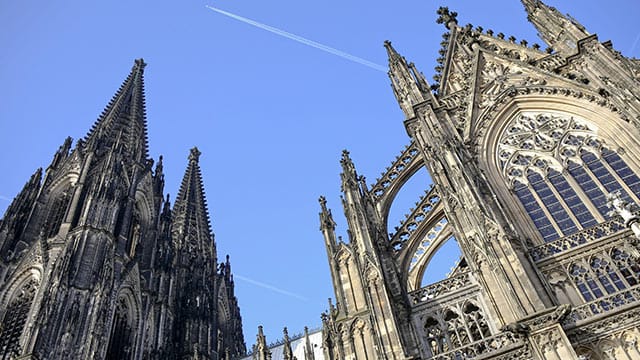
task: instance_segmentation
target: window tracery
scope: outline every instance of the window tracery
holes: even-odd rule
[[[38,284],[35,278],[31,278],[13,295],[13,299],[10,300],[1,324],[0,333],[0,359],[11,359],[20,354],[20,346],[19,342],[31,308],[34,299]]]
[[[500,137],[497,154],[497,160],[503,175],[510,188],[518,198],[545,242],[575,233],[603,221],[609,217],[606,202],[606,194],[617,191],[621,193],[623,198],[636,202],[640,193],[640,179],[630,168],[617,151],[613,149],[597,135],[597,128],[584,120],[561,114],[547,113],[522,112],[508,124]]]
[[[623,278],[629,286],[637,285],[640,281],[640,264],[634,259],[626,251],[616,248],[611,251],[612,259],[617,267]]]
[[[608,252],[599,253],[593,256],[587,261],[580,261],[573,264],[569,267],[569,273],[575,286],[578,290],[585,302],[589,302],[598,298],[624,290],[639,284],[640,274],[640,264],[623,249],[614,247]]]
[[[427,342],[432,355],[440,354],[440,353],[448,351],[448,345],[442,332],[440,323],[436,319],[432,317],[428,317],[425,322],[425,333],[427,338]]]
[[[424,318],[424,332],[426,339],[426,345],[432,356],[444,353],[491,336],[489,327],[482,310],[472,301],[468,301],[463,304],[458,303],[429,315]]]
[[[64,190],[53,202],[48,211],[47,218],[45,225],[45,231],[44,231],[46,238],[50,238],[54,236],[58,233],[60,227],[64,219],[65,214],[70,201],[70,195],[68,190]]]

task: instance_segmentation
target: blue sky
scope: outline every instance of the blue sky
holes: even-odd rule
[[[387,39],[431,79],[444,27],[435,23],[437,6],[446,5],[459,13],[459,23],[469,23],[539,43],[519,1],[337,1],[250,0],[196,1],[114,1],[90,2],[75,0],[52,2],[25,0],[0,2],[0,99],[0,214],[37,167],[46,167],[65,136],[83,137],[128,73],[135,58],[143,57],[147,63],[146,84],[150,155],[165,155],[166,192],[175,195],[185,168],[189,149],[196,144],[202,152],[201,165],[220,259],[230,253],[248,346],[252,345],[258,324],[263,324],[269,341],[278,339],[284,325],[293,333],[320,325],[319,315],[333,295],[322,237],[318,229],[318,195],[325,195],[338,223],[338,234],[346,233],[339,197],[339,160],[342,149],[348,148],[359,172],[373,182],[409,141],[402,124],[403,116],[393,96],[385,73],[237,21],[205,8],[207,4],[293,33],[383,66],[387,58],[382,43]],[[613,40],[614,47],[627,56],[640,57],[639,1],[548,1],[564,12],[568,12],[603,40]],[[419,194],[403,193],[392,211],[392,219],[400,220]],[[411,183],[410,191],[426,187],[427,181],[424,175]]]

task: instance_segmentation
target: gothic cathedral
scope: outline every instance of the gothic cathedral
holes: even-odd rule
[[[0,224],[0,359],[230,359],[246,352],[229,259],[218,265],[215,242],[211,231],[199,164],[200,152],[194,147],[189,155],[186,171],[173,207],[163,193],[164,184],[162,158],[155,164],[148,154],[143,75],[145,63],[137,59],[132,71],[85,138],[78,140],[73,148],[70,137],[64,142],[45,171],[38,169],[11,204]]]
[[[546,51],[478,27],[458,25],[455,12],[440,8],[438,22],[446,25],[435,82],[430,86],[420,72],[386,43],[392,88],[405,117],[404,124],[411,140],[379,180],[369,186],[357,173],[348,151],[341,158],[343,205],[348,227],[348,240],[336,239],[334,219],[322,197],[320,218],[337,301],[323,316],[323,343],[325,359],[563,359],[640,359],[640,60],[627,58],[588,32],[579,22],[538,0],[522,0],[529,19],[549,47]],[[398,227],[387,223],[391,202],[410,177],[423,167],[427,169],[434,183]],[[452,239],[457,242],[464,257],[444,280],[424,286],[422,280],[430,260],[442,244]]]

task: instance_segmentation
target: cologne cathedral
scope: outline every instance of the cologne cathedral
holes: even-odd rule
[[[87,135],[73,146],[70,138],[64,141],[46,170],[38,169],[10,205],[0,224],[0,359],[230,359],[246,352],[239,309],[234,293],[234,285],[229,257],[218,265],[215,242],[211,230],[199,164],[200,153],[196,147],[191,150],[183,180],[173,206],[163,192],[164,183],[162,156],[155,165],[148,152],[143,75],[145,63],[136,59],[132,71]]]
[[[410,139],[405,147],[377,181],[370,185],[359,175],[348,151],[343,152],[341,182],[344,212],[348,226],[348,239],[337,238],[334,219],[324,198],[320,198],[320,218],[337,302],[322,316],[324,359],[550,359],[640,359],[640,86],[640,60],[623,57],[608,41],[602,42],[572,18],[538,0],[522,0],[528,18],[549,48],[544,49],[480,27],[458,25],[456,13],[440,7],[437,21],[446,27],[432,85],[386,41],[392,89],[405,116],[404,124]],[[408,180],[421,168],[427,168],[433,182],[401,224],[387,224],[390,205]],[[422,280],[433,254],[448,240],[457,241],[463,256],[445,280],[424,286]]]

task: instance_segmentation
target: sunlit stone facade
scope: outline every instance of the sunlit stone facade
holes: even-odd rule
[[[640,225],[640,111],[640,61],[622,56],[608,42],[602,43],[573,19],[537,0],[522,0],[528,17],[550,49],[546,49],[471,26],[458,26],[455,13],[441,7],[438,22],[446,25],[435,82],[430,86],[420,72],[386,43],[389,59],[389,74],[396,98],[405,115],[404,123],[410,142],[376,183],[368,185],[358,173],[348,152],[342,153],[342,187],[344,211],[348,225],[348,241],[336,238],[335,221],[323,197],[320,217],[337,301],[323,316],[324,359],[640,359]],[[420,169],[427,168],[433,182],[401,224],[387,224],[389,209],[398,191]],[[423,287],[424,272],[436,251],[449,239],[457,241],[464,258],[446,279]]]

